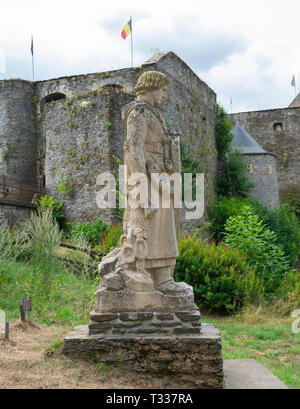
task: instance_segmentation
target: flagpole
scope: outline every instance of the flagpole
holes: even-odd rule
[[[133,68],[133,26],[132,15],[131,17],[131,64]]]
[[[33,82],[35,82],[35,77],[34,62],[34,57],[33,42],[33,36],[31,36],[32,38],[31,46],[32,62],[32,74]]]

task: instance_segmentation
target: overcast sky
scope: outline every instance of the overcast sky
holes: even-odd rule
[[[31,79],[31,55],[30,51],[31,33],[34,37],[35,67],[37,80],[69,75],[106,71],[130,66],[130,37],[124,41],[121,37],[122,28],[133,15],[134,65],[139,66],[156,51],[173,51],[191,67],[217,94],[219,102],[230,112],[230,95],[233,101],[233,112],[287,107],[295,96],[295,90],[290,84],[295,73],[300,91],[300,0],[184,0],[150,0],[50,0],[1,0],[0,49],[0,73],[0,78],[18,78]]]

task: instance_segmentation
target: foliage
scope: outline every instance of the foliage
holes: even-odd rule
[[[248,197],[250,193],[254,186],[253,182],[249,180],[248,175],[248,165],[241,154],[237,152],[234,152],[229,154],[223,162],[224,167],[223,171],[218,174],[216,178],[217,186],[216,190],[218,194],[231,197],[233,196],[238,197]]]
[[[300,219],[300,186],[298,185],[290,185],[280,191],[280,196],[281,202],[285,203],[291,212],[294,212],[299,219]]]
[[[225,227],[225,236],[224,243],[235,249],[240,250],[245,256],[248,262],[256,271],[259,276],[264,279],[266,295],[270,298],[279,287],[282,280],[289,271],[289,263],[281,247],[276,244],[276,235],[264,226],[262,220],[252,212],[250,208],[246,206],[242,211],[242,215],[231,217],[227,220]]]
[[[118,225],[110,226],[109,228],[104,234],[102,238],[98,247],[103,253],[108,254],[114,249],[119,247],[120,245],[120,239],[123,234],[122,224],[116,224]]]
[[[226,112],[223,107],[217,105],[218,113],[218,121],[216,127],[216,139],[218,155],[222,166],[216,178],[216,190],[218,194],[231,197],[232,196],[243,197],[247,197],[255,185],[248,179],[248,164],[244,159],[242,154],[237,151],[232,151],[232,147],[231,143],[234,137],[231,131],[231,125]]]
[[[86,239],[89,244],[93,246],[100,241],[101,237],[101,235],[105,233],[108,229],[108,225],[104,223],[101,219],[91,223],[89,222],[79,224],[73,223],[67,223],[67,227],[71,230],[71,235],[75,238],[82,238]]]
[[[53,216],[52,209],[39,208],[37,213],[32,213],[30,218],[25,221],[22,226],[22,234],[25,243],[27,240],[32,256],[32,262],[35,268],[36,276],[36,281],[40,280],[46,295],[48,295],[50,291],[58,263],[55,257],[55,250],[60,245],[62,237],[62,233],[60,232],[58,224],[54,221]]]
[[[58,164],[56,167],[56,174],[57,188],[57,192],[62,193],[64,197],[67,196],[72,196],[74,192],[74,182],[71,177],[63,178],[62,172]]]
[[[204,172],[204,167],[196,157],[193,151],[188,144],[186,140],[180,140],[181,161],[181,165],[182,187],[182,192],[184,195],[184,174],[192,174],[193,184],[192,192],[193,200],[195,200],[196,190],[196,185],[195,181],[196,179],[196,175]]]
[[[182,237],[179,241],[179,257],[175,269],[175,277],[176,281],[183,280],[194,287],[195,300],[201,307],[205,307],[212,311],[233,311],[238,309],[247,303],[258,304],[263,294],[263,284],[261,279],[255,275],[254,270],[247,263],[245,257],[238,251],[223,245],[205,244],[194,236],[190,237]]]
[[[39,199],[38,203],[42,208],[47,209],[49,208],[52,209],[53,216],[59,225],[61,229],[65,227],[66,219],[65,221],[65,216],[63,210],[64,201],[62,200],[58,203],[53,196],[44,195],[44,196]]]
[[[224,240],[224,230],[226,222],[229,217],[239,215],[242,209],[248,202],[243,198],[231,197],[219,196],[217,200],[212,202],[208,206],[208,212],[211,223],[210,229],[211,229],[213,235],[213,239],[218,243]]]
[[[295,310],[299,309],[300,305],[300,271],[291,271],[284,279],[281,284],[276,293],[276,297],[274,297],[274,301],[271,307],[276,314],[280,316],[290,315]]]
[[[263,206],[258,202],[252,199],[248,201],[250,206],[268,228],[276,234],[276,244],[281,246],[289,260],[290,266],[295,266],[300,252],[300,230],[297,218],[293,212],[291,212],[287,206],[283,204],[277,209],[272,210]]]
[[[93,307],[94,299],[93,295],[98,285],[97,280],[76,275],[64,264],[58,262],[48,294],[46,291],[45,284],[40,273],[38,274],[35,264],[33,260],[26,263],[13,260],[6,260],[0,257],[0,276],[4,274],[6,284],[0,287],[0,308],[6,312],[9,320],[20,317],[18,302],[20,299],[32,296],[33,310],[31,314],[32,320],[50,325],[55,324],[65,324],[69,326],[84,324],[88,324],[89,320],[89,313]]]
[[[259,216],[259,217],[268,228],[276,234],[276,244],[282,247],[286,255],[289,259],[290,265],[294,266],[297,261],[300,247],[300,230],[295,215],[288,210],[287,206],[281,205],[278,209],[272,210],[263,206],[257,201],[253,199],[237,198],[234,197],[228,198],[220,196],[217,201],[210,203],[208,210],[211,223],[211,229],[214,239],[218,242],[223,241],[224,237],[224,227],[228,218],[234,216],[241,215],[243,207],[246,205],[250,206],[254,213]]]
[[[222,106],[217,105],[218,115],[218,121],[216,127],[216,137],[217,149],[219,156],[222,160],[225,160],[227,154],[231,149],[231,144],[234,136],[231,132],[232,127],[231,123],[228,118],[227,114],[225,110]]]

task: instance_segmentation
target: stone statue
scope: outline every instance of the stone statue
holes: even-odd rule
[[[135,89],[137,99],[123,108],[122,112],[126,130],[124,146],[125,174],[125,197],[124,234],[121,240],[121,248],[113,250],[108,256],[104,257],[99,267],[100,285],[95,295],[95,309],[90,314],[91,321],[88,326],[77,327],[64,341],[64,353],[69,355],[80,354],[98,358],[105,362],[122,362],[129,370],[165,374],[173,374],[190,376],[193,382],[196,378],[198,387],[223,388],[223,365],[220,334],[217,329],[206,324],[201,325],[200,312],[194,301],[193,288],[185,283],[175,283],[173,279],[174,268],[178,254],[179,209],[174,204],[177,192],[175,187],[153,178],[155,174],[174,175],[180,172],[180,157],[178,141],[169,135],[159,107],[163,100],[168,84],[168,78],[158,71],[149,71],[142,74]],[[162,205],[164,196],[171,196],[170,206]]]
[[[148,71],[141,75],[135,88],[137,99],[123,108],[122,114],[126,129],[124,148],[124,161],[127,168],[127,181],[135,174],[145,174],[150,197],[145,204],[142,199],[138,208],[133,208],[130,204],[131,189],[128,185],[127,198],[127,205],[124,217],[124,235],[121,241],[123,266],[127,273],[128,280],[134,279],[144,284],[144,289],[149,289],[153,284],[155,289],[165,293],[179,293],[188,289],[184,283],[175,283],[173,279],[174,269],[178,255],[178,247],[177,243],[179,223],[179,210],[174,208],[174,192],[171,192],[170,208],[162,209],[162,193],[159,185],[155,186],[151,177],[152,173],[159,174],[165,173],[171,175],[175,172],[180,173],[180,162],[178,148],[174,146],[166,128],[165,122],[160,112],[159,107],[163,101],[169,81],[165,75],[156,71]],[[153,208],[150,185],[160,199],[160,204],[158,208]]]
[[[174,203],[176,188],[163,180],[152,178],[153,175],[180,175],[180,151],[178,140],[169,135],[159,107],[163,101],[169,82],[165,75],[156,71],[148,71],[141,75],[135,88],[137,99],[123,108],[122,114],[125,125],[124,151],[125,177],[125,210],[123,228],[124,234],[120,242],[122,248],[116,249],[103,259],[99,267],[100,285],[95,297],[96,313],[140,311],[154,312],[159,311],[189,311],[198,316],[199,311],[194,303],[193,288],[185,283],[175,283],[173,277],[178,251],[179,209]],[[162,206],[163,199],[169,195],[169,206]],[[144,192],[140,188],[138,196],[136,188],[144,185]],[[181,184],[180,176],[177,183]]]

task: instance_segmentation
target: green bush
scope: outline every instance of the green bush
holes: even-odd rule
[[[231,132],[232,127],[227,114],[223,107],[217,105],[218,115],[218,121],[216,127],[216,140],[218,155],[221,166],[216,178],[216,192],[220,195],[231,197],[231,196],[242,197],[248,197],[250,192],[254,186],[254,183],[249,180],[248,175],[248,165],[245,161],[242,154],[232,151],[232,141],[234,136]]]
[[[292,213],[293,211],[300,220],[300,186],[298,185],[290,185],[285,188],[281,190],[280,195],[281,202],[286,204],[288,208]]]
[[[223,160],[223,168],[221,172],[219,172],[216,178],[217,184],[216,190],[218,194],[230,197],[234,196],[237,197],[248,197],[250,193],[254,186],[254,183],[249,179],[248,174],[248,164],[240,153],[236,152],[232,153],[229,153],[227,157]]]
[[[268,228],[276,234],[276,244],[281,246],[289,260],[290,267],[293,267],[297,263],[300,251],[300,229],[298,224],[298,220],[294,212],[290,211],[286,204],[282,204],[278,209],[272,210],[263,206],[258,202],[250,199],[248,202],[250,206]]]
[[[277,314],[284,315],[289,314],[296,310],[300,308],[300,271],[291,271],[284,279],[281,284],[276,293],[276,297],[274,298],[274,302],[273,307]]]
[[[93,246],[98,243],[101,239],[102,235],[108,230],[108,225],[104,223],[101,219],[98,220],[92,223],[88,222],[79,224],[73,223],[67,223],[67,227],[71,230],[71,235],[76,238],[83,238],[87,240],[89,244]]]
[[[255,269],[257,273],[264,281],[266,294],[270,299],[279,287],[282,281],[289,271],[289,263],[281,247],[276,244],[276,234],[265,227],[257,215],[253,214],[252,210],[246,206],[242,211],[242,215],[231,217],[227,220],[225,227],[225,236],[224,243],[244,254],[249,264]]]
[[[98,248],[103,252],[106,254],[108,254],[114,249],[119,247],[120,245],[120,239],[123,234],[122,224],[116,224],[118,225],[110,226],[103,236],[100,243]]]
[[[220,196],[217,201],[210,203],[208,210],[211,223],[211,229],[214,240],[218,242],[223,241],[224,237],[224,230],[226,222],[229,217],[240,215],[245,205],[248,205],[253,211],[263,222],[268,228],[276,234],[276,244],[282,247],[289,260],[290,266],[294,266],[297,261],[300,248],[300,230],[298,226],[297,219],[294,213],[290,212],[286,205],[281,205],[279,209],[272,210],[263,206],[257,200],[246,198],[229,198]]]
[[[231,144],[234,136],[231,132],[232,128],[231,122],[229,121],[228,116],[225,110],[222,106],[217,105],[218,115],[218,121],[216,127],[216,138],[217,150],[220,158],[225,159],[227,154],[231,149]]]
[[[224,240],[224,230],[226,222],[229,217],[239,215],[241,212],[243,207],[248,203],[245,199],[234,197],[228,197],[220,196],[217,201],[211,202],[208,207],[208,212],[211,224],[210,227],[212,234],[213,239],[218,243]]]
[[[62,199],[59,203],[53,198],[55,197],[52,196],[45,195],[39,199],[38,202],[39,206],[40,206],[45,209],[49,209],[48,208],[52,209],[53,216],[59,225],[59,226],[62,230],[65,226],[65,221],[66,223],[65,216],[63,211],[63,207],[64,203]]]
[[[55,256],[55,251],[61,243],[62,237],[62,233],[59,229],[58,224],[54,221],[53,216],[52,209],[39,208],[37,213],[32,213],[30,218],[28,219],[22,224],[21,231],[25,242],[28,242],[29,249],[31,254],[31,260],[35,270],[36,276],[36,281],[41,280],[41,282],[45,295],[48,295],[52,286],[54,278],[54,274],[57,270],[58,264],[57,260]]]
[[[236,310],[248,303],[254,304],[258,304],[263,296],[263,284],[261,279],[255,275],[254,269],[250,267],[245,258],[240,252],[223,245],[209,244],[205,244],[195,236],[183,237],[179,239],[179,257],[175,269],[175,277],[176,281],[184,281],[194,287],[195,300],[198,305],[212,311],[227,312]]]

